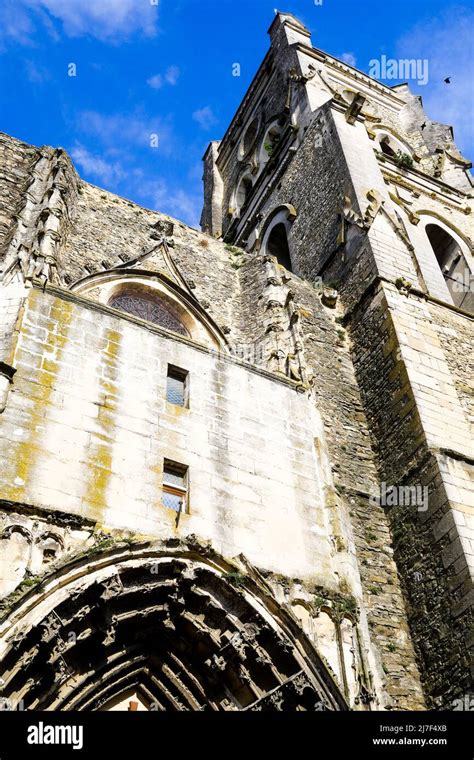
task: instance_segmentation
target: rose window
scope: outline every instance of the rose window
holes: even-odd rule
[[[189,332],[185,327],[174,309],[161,299],[155,298],[133,293],[134,294],[121,294],[113,297],[109,303],[111,307],[118,309],[182,335],[189,336]]]

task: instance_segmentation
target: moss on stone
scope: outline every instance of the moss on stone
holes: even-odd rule
[[[232,585],[238,588],[242,587],[246,581],[246,575],[240,572],[236,571],[232,571],[224,574],[223,577]]]

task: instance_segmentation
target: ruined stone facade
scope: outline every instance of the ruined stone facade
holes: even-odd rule
[[[294,17],[278,13],[270,29],[271,47],[221,143],[211,143],[204,159],[203,233],[81,181],[65,151],[33,147],[1,134],[0,204],[0,696],[6,705],[40,709],[270,710],[393,710],[445,708],[472,690],[474,528],[472,424],[473,396],[472,348],[472,183],[448,127],[431,122],[406,86],[389,88],[312,47],[308,31]]]

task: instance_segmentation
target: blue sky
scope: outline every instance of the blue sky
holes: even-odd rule
[[[209,141],[222,136],[268,48],[267,30],[275,13],[275,0],[66,0],[0,0],[0,130],[37,145],[63,146],[72,156],[82,178],[150,208],[165,212],[197,226],[202,202],[202,156]],[[412,85],[412,89],[422,95],[429,117],[454,125],[457,143],[466,157],[473,157],[473,48],[474,6],[469,2],[454,3],[438,0],[322,0],[286,0],[280,10],[293,13],[310,28],[314,45],[368,72],[370,60],[382,56],[423,58],[429,61],[429,80],[425,86]],[[234,63],[241,65],[241,77],[231,75]],[[453,77],[449,87],[442,82],[445,76]]]

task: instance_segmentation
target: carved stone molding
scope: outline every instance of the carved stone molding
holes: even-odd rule
[[[36,278],[54,284],[62,284],[61,248],[74,215],[78,195],[79,181],[67,154],[61,149],[45,148],[36,162],[32,166],[29,186],[24,195],[24,203],[17,216],[17,222],[6,253],[3,281],[7,285],[18,271],[26,283]]]
[[[15,699],[18,690],[26,694],[24,709],[99,709],[115,694],[116,684],[133,671],[151,693],[153,699],[170,709],[190,710],[203,709],[273,709],[314,710],[321,703],[329,710],[345,709],[345,701],[315,652],[311,653],[309,640],[305,640],[307,655],[302,671],[299,648],[304,634],[289,619],[255,571],[245,572],[246,583],[253,583],[252,595],[228,582],[220,566],[230,567],[216,554],[208,561],[193,548],[181,544],[174,553],[164,553],[161,545],[155,560],[160,572],[150,573],[150,545],[144,546],[131,563],[128,551],[121,562],[116,555],[106,567],[103,556],[85,558],[87,574],[78,581],[79,566],[75,563],[68,568],[73,571],[66,582],[68,567],[64,568],[61,585],[54,599],[46,592],[38,591],[36,609],[46,600],[49,611],[39,621],[25,609],[26,619],[20,619],[1,662],[0,675],[3,679],[5,697]],[[261,685],[263,678],[269,684],[263,697]],[[45,679],[34,680],[40,666]],[[166,675],[166,686],[162,683],[161,674]],[[31,689],[24,690],[32,679]],[[272,617],[271,626],[265,615]]]

